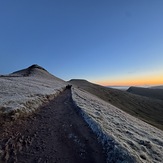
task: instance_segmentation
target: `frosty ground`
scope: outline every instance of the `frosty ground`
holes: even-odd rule
[[[156,162],[162,162],[163,158],[163,132],[160,130],[130,115],[122,111],[114,106],[87,92],[79,89],[73,86],[72,91],[72,97],[73,101],[81,115],[85,121],[96,135],[97,135],[98,139],[103,145],[107,153],[107,161],[110,162]],[[39,67],[35,66],[30,72],[27,76],[26,70],[21,71],[12,75],[0,77],[0,114],[2,118],[9,116],[13,120],[30,115],[36,111],[37,111],[38,107],[48,102],[60,94],[66,87],[67,83],[55,77]],[[2,153],[2,148],[0,153]]]
[[[98,141],[96,136],[85,122],[83,118],[79,115],[77,109],[72,100],[71,91],[68,89],[61,93],[55,98],[31,115],[25,118],[20,118],[11,125],[9,127],[8,125],[1,129],[0,137],[2,138],[1,144],[4,150],[2,153],[3,154],[2,159],[3,162],[14,163],[12,162],[25,163],[40,162],[55,163],[53,162],[62,163],[84,163],[96,163],[100,162],[102,163],[106,162],[106,155],[101,144]]]
[[[113,162],[116,161],[118,156],[123,156],[121,157],[127,158],[128,155],[133,156],[136,160],[136,162],[162,162],[163,158],[163,152],[162,154],[163,146],[163,132],[160,130],[134,117],[124,112],[110,104],[92,95],[85,91],[74,88],[73,91],[73,98],[76,103],[76,105],[80,107],[82,111],[82,114],[85,120],[90,126],[92,129],[98,136],[101,141],[108,150],[108,160],[113,158]]]

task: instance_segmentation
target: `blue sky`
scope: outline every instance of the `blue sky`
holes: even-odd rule
[[[36,63],[47,69],[51,73],[65,80],[73,78],[84,78],[88,80],[106,85],[121,85],[119,81],[123,81],[134,83],[135,80],[144,80],[144,84],[149,84],[150,77],[158,77],[159,83],[163,82],[163,0],[68,0],[6,0],[0,2],[0,74],[6,74],[29,66]]]

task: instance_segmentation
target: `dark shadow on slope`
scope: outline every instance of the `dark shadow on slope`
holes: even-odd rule
[[[139,95],[155,99],[163,100],[163,89],[159,89],[149,88],[135,87],[130,87],[127,91],[127,92],[131,92],[130,93]]]

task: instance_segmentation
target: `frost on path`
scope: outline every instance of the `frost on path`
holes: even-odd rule
[[[74,88],[72,91],[72,96],[75,103],[80,109],[81,113],[86,121],[92,129],[98,136],[99,139],[103,144],[107,151],[108,157],[108,162],[134,162],[155,163],[159,163],[163,162],[163,132],[160,130],[132,116],[124,112],[110,104],[100,99],[93,95],[81,90]]]
[[[60,93],[64,89],[66,85],[65,82],[53,76],[44,70],[37,68],[35,68],[29,76],[26,76],[22,75],[26,69],[16,73],[6,76],[0,77],[0,114],[4,114],[13,113],[13,118],[17,118],[23,114],[27,114],[32,112],[45,102],[46,102],[53,98]]]

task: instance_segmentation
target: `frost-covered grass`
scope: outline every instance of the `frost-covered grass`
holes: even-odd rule
[[[110,104],[100,99],[93,95],[81,90],[74,88],[72,91],[73,100],[78,107],[81,108],[81,113],[85,120],[96,134],[98,135],[99,139],[103,144],[107,150],[108,156],[108,162],[132,162],[157,163],[161,163],[163,160],[163,132],[160,130],[132,116],[124,112]]]
[[[95,132],[107,151],[108,157],[108,162],[113,162],[117,163],[126,162],[132,163],[133,162],[156,163],[161,163],[163,159],[163,131],[160,130],[130,115],[126,113],[114,106],[85,91],[74,88],[72,90],[72,97],[75,103],[79,108],[81,113],[85,120],[93,131]],[[53,76],[43,69],[37,66],[32,66],[31,68],[25,69],[12,74],[7,76],[0,77],[0,115],[9,115],[16,120],[17,117],[29,114],[36,110],[39,106],[57,96],[60,92],[64,90],[67,84],[63,81]]]
[[[46,72],[40,72],[43,70],[37,70],[31,76],[25,77],[19,76],[21,77],[9,77],[11,76],[4,77],[0,77],[0,114],[2,115],[6,114],[7,115],[13,113],[12,118],[16,118],[24,114],[27,114],[32,112],[38,108],[39,106],[55,97],[57,95],[64,89],[66,85],[64,81],[58,79],[52,76]]]

